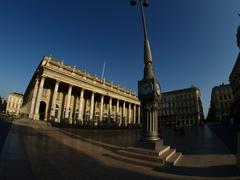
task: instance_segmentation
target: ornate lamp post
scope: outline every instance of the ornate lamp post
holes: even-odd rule
[[[147,30],[146,21],[144,13],[144,8],[148,7],[150,3],[146,0],[139,0],[139,3],[141,7],[141,12],[144,34],[144,65],[145,63],[144,72],[144,76],[142,80],[138,81],[138,95],[141,102],[142,112],[143,128],[143,141],[153,143],[159,140],[158,127],[158,116],[160,97],[160,85],[153,71],[153,65],[151,49],[150,44],[148,38]],[[137,0],[130,0],[130,4],[133,6],[137,5]]]

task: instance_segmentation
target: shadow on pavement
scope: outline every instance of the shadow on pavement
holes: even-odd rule
[[[4,146],[5,141],[10,129],[12,124],[11,120],[9,120],[5,118],[0,117],[0,154],[1,154],[3,146]]]
[[[175,166],[177,167],[163,167],[153,169],[156,171],[160,171],[166,173],[178,175],[199,176],[202,177],[234,177],[240,176],[240,171],[235,167],[237,166],[216,166],[205,168],[201,168],[183,167],[179,167]]]
[[[194,154],[231,154],[228,149],[224,149],[222,142],[218,140],[208,127],[201,126],[203,127],[198,127],[186,128],[186,136],[176,136],[172,130],[166,130],[165,128],[164,136],[169,135],[166,141],[173,146],[177,147],[185,151],[185,153]],[[127,137],[126,140],[124,136],[126,132],[119,131],[117,132],[104,131],[100,130],[100,131],[95,130],[94,132],[90,131],[88,132],[84,132],[68,129],[64,129],[63,133],[74,138],[78,138],[82,140],[104,148],[113,151],[118,149],[118,147],[111,147],[111,145],[118,145],[122,144],[126,141],[128,145],[133,145],[136,139],[138,139],[141,132],[140,131],[136,132],[131,132],[138,136],[129,136],[133,138],[130,141]],[[214,166],[205,168],[187,167],[181,167],[177,166],[173,167],[158,167],[152,170],[162,172],[169,174],[182,175],[186,176],[207,177],[235,177],[240,176],[240,172],[236,166],[231,166],[228,165],[224,166]],[[102,143],[110,143],[109,138],[113,139],[121,136],[121,132],[123,136],[122,135],[121,143],[113,143],[108,145]],[[205,144],[200,143],[204,141],[210,141]],[[89,138],[91,140],[86,140],[85,138]],[[106,138],[107,134],[111,135]],[[76,132],[77,135],[72,134]],[[193,138],[198,138],[197,140]],[[169,134],[166,133],[173,133]]]
[[[208,125],[211,130],[220,138],[233,154],[236,154],[237,152],[237,126],[226,124],[227,125],[219,124],[215,124],[213,125]]]
[[[217,138],[215,134],[208,128],[209,127],[205,125],[203,126],[190,127],[186,127],[184,128],[185,132],[185,135],[183,135],[175,134],[173,129],[163,129],[163,133],[164,143],[174,148],[186,155],[190,154],[194,155],[201,154],[232,154],[219,138]]]
[[[136,178],[141,180],[146,179],[159,179],[159,177],[155,177],[150,175],[146,175],[142,173],[134,172],[119,168],[115,167],[111,167],[104,164],[100,161],[95,158],[62,143],[63,142],[68,141],[73,143],[72,146],[75,146],[76,140],[73,140],[72,137],[68,137],[64,135],[60,135],[63,137],[58,137],[62,140],[57,141],[46,134],[53,134],[57,132],[57,130],[42,130],[36,131],[35,128],[16,125],[15,124],[11,132],[16,134],[20,134],[22,144],[31,168],[31,173],[35,179],[101,179],[136,179]],[[92,149],[92,146],[88,146],[90,152],[94,153],[96,149]],[[11,167],[11,173],[14,171]],[[162,178],[165,179],[170,179],[168,178]],[[13,163],[15,161],[10,161]],[[59,134],[55,135],[59,136]]]
[[[206,126],[199,126],[197,127],[187,127],[184,129],[186,134],[182,135],[174,132],[174,129],[166,128],[162,129],[162,134],[164,141],[164,145],[169,145],[173,148],[177,149],[178,152],[181,152],[186,155],[189,154],[233,154],[228,148],[224,146],[223,142],[217,138],[215,134]],[[104,143],[123,147],[134,146],[141,137],[142,131],[134,129],[132,130],[107,130],[97,129],[99,130],[75,129],[65,128],[64,131],[75,135],[80,137],[87,138]]]
[[[35,128],[29,127],[22,125],[14,125],[11,132],[20,136],[21,143],[25,152],[31,169],[31,173],[35,179],[103,179],[140,179],[138,180],[147,179],[176,179],[177,175],[182,175],[192,177],[192,176],[211,177],[238,177],[240,174],[236,166],[220,166],[205,168],[179,167],[170,167],[154,168],[152,172],[160,172],[161,174],[157,176],[146,174],[143,172],[138,172],[110,166],[104,163],[97,158],[88,154],[94,154],[101,147],[108,150],[108,146],[106,146],[93,142],[89,144],[80,145],[82,140],[81,137],[72,134],[76,131],[54,128],[50,127],[44,128],[39,127]],[[115,139],[116,135],[113,131],[107,131],[102,139]],[[137,135],[131,137],[133,139],[137,137],[140,132],[135,132]],[[117,132],[118,136],[117,139],[120,139],[121,132]],[[198,132],[207,131],[210,129],[203,129]],[[95,136],[99,135],[100,132],[95,132]],[[87,155],[82,149],[87,149]],[[127,137],[129,132],[125,131]],[[183,177],[178,177],[181,179],[186,179]],[[80,135],[78,131],[76,135]],[[80,149],[76,149],[76,147],[80,147]],[[197,153],[203,152],[199,150]],[[65,133],[61,132],[65,130]],[[90,132],[84,132],[87,134]],[[126,141],[130,143],[127,139]]]
[[[123,147],[135,146],[137,140],[140,140],[142,130],[138,129],[134,129],[128,130],[130,129],[116,130],[110,130],[98,129],[94,130],[88,129],[69,129],[65,128],[67,129],[61,129],[61,132],[66,133],[69,135],[71,135],[70,134],[79,138],[83,137],[86,141],[86,138],[106,144]]]

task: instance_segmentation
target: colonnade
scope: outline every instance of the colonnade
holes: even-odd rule
[[[117,96],[113,97],[106,95],[80,87],[68,84],[68,89],[66,94],[66,98],[62,99],[65,108],[61,107],[61,119],[56,118],[56,105],[59,103],[57,99],[59,92],[59,87],[61,82],[56,80],[53,90],[51,90],[51,97],[47,106],[49,109],[45,111],[50,113],[45,114],[45,120],[53,120],[56,122],[60,122],[64,120],[68,121],[69,124],[83,124],[89,121],[95,123],[95,125],[102,123],[107,120],[108,123],[115,123],[122,126],[126,126],[129,124],[140,124],[140,105],[129,102],[128,101],[116,98]],[[40,81],[37,79],[34,86],[31,105],[30,110],[29,117],[38,120],[40,119],[39,109],[40,107],[40,103],[42,100],[44,85],[46,77],[42,76]],[[90,104],[90,111],[86,112],[86,103],[85,94],[86,90],[90,97],[89,96]],[[76,100],[73,102],[71,100],[73,88],[78,89],[78,95],[74,94]],[[70,108],[71,104],[74,104],[74,108]],[[97,102],[101,106],[96,107]],[[71,114],[75,114],[74,119]],[[107,114],[106,111],[105,106],[107,106]],[[98,97],[98,101],[96,100],[96,96]],[[86,113],[88,116],[86,119]],[[109,101],[106,103],[107,99]]]

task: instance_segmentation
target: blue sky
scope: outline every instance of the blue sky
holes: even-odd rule
[[[101,76],[104,60],[106,64],[105,78],[137,92],[137,81],[143,77],[143,34],[139,7],[131,7],[128,0],[105,0],[100,1],[72,0],[0,0],[0,21],[1,25],[0,32],[0,95],[6,97],[9,92],[15,91],[24,93],[25,89],[42,57],[50,54],[57,59],[62,60],[67,64],[74,65],[91,73]],[[145,12],[147,19],[150,43],[151,42],[155,72],[161,84],[162,91],[167,91],[194,86],[200,87],[205,114],[209,107],[211,88],[223,82],[227,83],[231,71],[239,51],[236,45],[236,30],[240,22],[239,14],[240,0],[150,0],[150,5]]]

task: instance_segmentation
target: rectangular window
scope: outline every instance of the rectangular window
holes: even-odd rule
[[[230,94],[228,95],[229,99],[231,99],[231,95]]]

